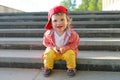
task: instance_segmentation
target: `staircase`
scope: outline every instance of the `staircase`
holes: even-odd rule
[[[80,70],[85,70],[90,71],[88,70],[95,71],[120,71],[120,12],[118,11],[113,11],[115,12],[110,11],[98,12],[100,11],[87,12],[89,11],[85,11],[81,12],[69,12],[69,15],[73,21],[72,22],[73,28],[79,35],[81,39],[81,42],[79,46],[79,53],[77,59],[77,69]],[[42,40],[43,34],[45,31],[44,27],[47,21],[47,12],[35,12],[31,13],[0,13],[0,67],[23,68],[41,68],[43,65],[43,59],[42,61],[41,56],[43,53],[45,48],[42,44]],[[66,69],[64,61],[56,61],[55,64],[55,68],[58,69]]]

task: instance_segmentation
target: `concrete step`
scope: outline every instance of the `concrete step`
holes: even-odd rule
[[[81,42],[79,46],[79,49],[82,50],[106,50],[119,51],[120,47],[120,38],[81,38]],[[41,49],[39,50],[45,49],[45,48],[42,43],[42,38],[0,38],[0,48],[3,49]]]
[[[84,28],[73,28],[79,35],[81,37],[119,37],[120,33],[120,29],[118,28],[86,28],[88,29]],[[26,28],[24,29],[0,29],[0,37],[43,37],[44,33],[46,30],[44,29],[29,29],[31,28],[27,29]]]
[[[74,28],[73,26],[73,28],[78,34],[81,33],[97,33],[95,34],[100,33],[120,33],[120,28]],[[45,32],[46,30],[42,28],[41,29],[37,28],[32,29],[30,28],[26,29],[28,28],[20,29],[16,29],[12,28],[14,29],[0,29],[0,33],[40,33],[41,34]]]
[[[89,45],[87,46],[92,45],[99,45],[97,46],[102,45],[104,46],[105,45],[114,46],[115,45],[120,46],[120,38],[104,38],[100,37],[102,38],[81,38],[80,37],[81,41],[80,45]],[[25,45],[23,44],[30,45],[41,45],[43,40],[43,38],[0,38],[0,44],[22,44]]]
[[[112,25],[115,24],[113,25],[117,24],[115,25],[120,24],[120,21],[73,21],[72,24],[73,26],[80,25],[78,26],[83,25]],[[20,22],[0,22],[0,26],[9,26],[7,25],[12,26],[24,26],[22,25],[26,26],[24,25],[31,25],[29,26],[34,25],[41,25],[39,24],[44,25],[45,25],[47,21],[40,21],[42,22],[36,21],[25,21],[27,22],[22,21]]]
[[[77,59],[77,69],[80,70],[87,70],[94,71],[92,70],[99,71],[120,71],[120,63],[119,65],[120,59],[120,55],[118,50],[118,52],[114,51],[79,51],[79,53]],[[0,50],[0,67],[6,67],[23,68],[42,68],[43,66],[43,59],[41,57],[44,52],[44,50],[6,50],[2,49],[4,50]],[[58,69],[66,69],[66,64],[65,62],[60,60],[61,61],[56,61],[55,63],[55,67],[53,68]]]
[[[50,76],[49,77],[45,77],[42,75],[42,71],[39,69],[31,69],[15,68],[0,68],[0,78],[3,80],[14,80],[12,79],[19,80],[119,80],[120,76],[119,77],[120,73],[120,72],[100,71],[77,71],[75,76],[73,77],[68,77],[66,74],[66,70],[54,70]]]
[[[109,21],[116,20],[116,21],[120,19],[120,15],[115,14],[113,15],[108,15],[110,14],[106,15],[101,15],[103,14],[99,15],[92,15],[88,14],[90,15],[86,15],[82,14],[84,15],[69,15],[72,20],[75,21],[95,21],[108,20]],[[32,21],[30,20],[35,21],[47,21],[48,18],[47,15],[36,15],[38,16],[34,15],[26,15],[28,16],[24,15],[10,16],[6,16],[8,15],[4,16],[0,16],[0,22],[10,22],[23,21]]]
[[[72,11],[68,13],[71,15],[84,15],[82,14],[87,15],[89,14],[94,15],[101,15],[102,14],[107,15],[110,14],[108,15],[113,14],[119,14],[120,12],[120,11],[75,11],[77,12],[73,11],[75,12]],[[47,15],[49,13],[47,12],[21,12],[13,13],[15,12],[11,12],[9,13],[0,13],[0,16],[11,16],[24,15]]]
[[[120,12],[120,11],[71,11],[73,12],[69,12],[69,14],[74,15],[84,14],[85,15],[91,14],[92,15],[99,15],[104,14],[102,15],[115,14],[119,14]]]
[[[72,22],[72,26],[75,28],[80,28],[78,27],[85,28],[119,28],[120,22],[120,21],[116,20],[118,21],[74,21]],[[23,22],[0,22],[0,27],[1,29],[10,28],[44,28],[45,24],[48,22],[46,21],[25,21],[27,22],[21,21]]]

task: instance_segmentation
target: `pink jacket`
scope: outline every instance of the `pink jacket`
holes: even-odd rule
[[[74,50],[74,51],[77,56],[78,52],[78,46],[80,42],[80,39],[78,34],[71,28],[70,28],[66,30],[66,32],[64,40],[64,46],[65,50],[71,49]],[[51,30],[47,30],[44,34],[43,41],[43,45],[48,48],[48,47],[51,48],[56,46],[54,36],[54,30],[53,29]]]

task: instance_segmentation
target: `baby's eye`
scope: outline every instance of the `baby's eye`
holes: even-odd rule
[[[64,19],[61,19],[61,21],[64,21]]]
[[[53,20],[53,22],[57,22],[57,20]]]

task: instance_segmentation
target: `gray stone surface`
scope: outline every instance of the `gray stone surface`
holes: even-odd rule
[[[77,63],[82,64],[103,64],[107,65],[105,64],[110,64],[119,65],[120,57],[119,51],[112,51],[114,52],[110,51],[79,51],[79,53],[77,59]],[[4,62],[13,63],[13,62],[20,63],[41,63],[43,60],[41,58],[42,53],[43,55],[44,50],[0,50],[0,62]]]
[[[42,75],[42,71],[39,69],[30,69],[14,68],[0,68],[0,79],[3,80],[119,80],[120,78],[120,72],[107,72],[103,71],[105,72],[101,71],[77,71],[76,75],[73,77],[69,77],[66,75],[66,71],[64,70],[53,70],[53,72],[49,77],[45,77]]]
[[[120,38],[81,38],[81,44],[80,42],[81,47],[83,45],[90,46],[90,45],[94,46],[92,45],[96,46],[100,45],[104,46],[108,45],[106,46],[110,45],[108,46],[116,46],[114,45],[119,46],[120,46]],[[42,45],[42,43],[43,39],[41,38],[0,38],[0,44],[10,44],[8,45],[13,44],[20,45],[18,44],[25,45],[25,44],[28,45],[33,45],[37,46],[38,45]]]
[[[39,71],[40,70],[30,69],[25,69],[11,68],[0,68],[0,79],[3,80],[33,80],[35,76]]]

